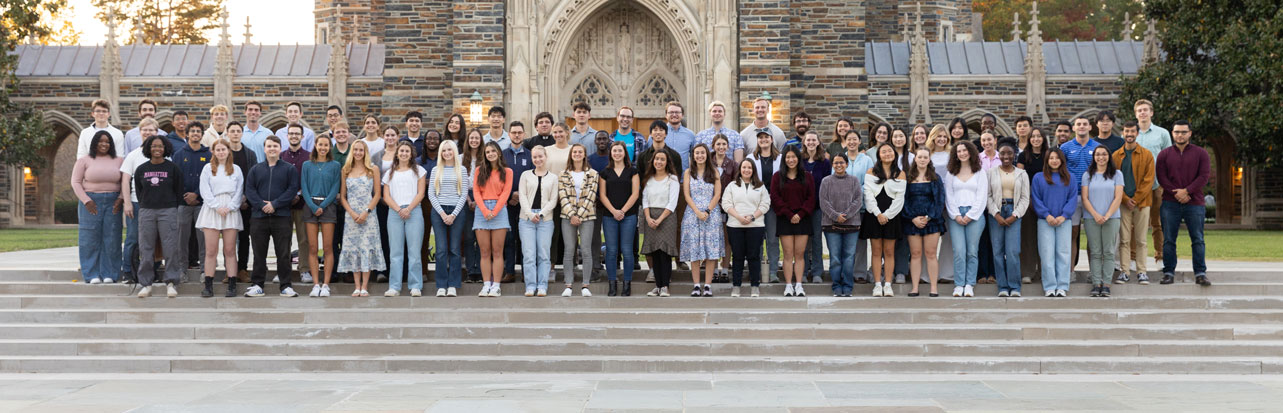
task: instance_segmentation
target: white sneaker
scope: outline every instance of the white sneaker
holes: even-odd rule
[[[872,291],[872,297],[882,297],[883,295],[883,287],[881,283],[875,283],[874,287]]]
[[[524,294],[525,297],[533,297],[535,294],[535,289],[527,289]]]
[[[166,294],[168,298],[174,298],[178,296],[178,293],[175,287],[172,283],[167,283],[166,286]]]
[[[313,278],[309,272],[305,272],[301,273],[301,282],[304,283],[309,283],[313,282]]]
[[[570,297],[573,295],[572,290],[571,288],[567,287],[560,296],[565,297]]]
[[[963,292],[964,297],[974,297],[974,290],[973,286],[969,285],[966,285],[964,289],[964,294]]]
[[[751,287],[751,290],[750,297],[759,297],[760,295],[760,288],[758,287]]]
[[[397,290],[392,290],[390,289],[385,292],[384,296],[387,297],[395,297],[399,296],[399,291]]]
[[[456,288],[452,287],[448,287],[446,291],[446,297],[457,297],[457,292]]]
[[[646,294],[647,296],[651,297],[655,297],[659,296],[660,290],[657,286],[656,288]]]
[[[274,283],[279,283],[279,276],[274,276],[271,282]]]
[[[105,278],[103,278],[102,281],[105,284],[111,284],[115,283],[114,279],[109,277]]]
[[[963,286],[955,286],[955,287],[952,294],[953,297],[961,297],[963,296],[964,288]]]
[[[806,296],[805,292],[801,283],[797,283],[795,286],[794,291],[794,295],[797,297],[804,297]]]
[[[419,289],[411,289],[410,293],[411,297],[421,297],[423,292]]]
[[[590,288],[584,287],[581,290],[581,296],[584,297],[592,297],[592,294],[589,289]]]
[[[489,295],[489,287],[487,287],[483,286],[483,287],[478,294],[478,297],[488,297]]]
[[[650,270],[649,270],[647,274],[646,281],[648,283],[652,283],[655,281],[654,276],[654,270],[652,269]]]
[[[262,288],[256,285],[252,285],[246,289],[245,296],[248,297],[263,297],[264,295]]]
[[[1056,290],[1045,290],[1045,297],[1055,297],[1056,295]]]
[[[138,298],[146,298],[150,296],[151,290],[151,286],[147,286],[141,288],[138,294]]]
[[[999,291],[997,295],[997,297],[1008,297],[1010,296],[1009,292],[1004,290],[1005,291]]]
[[[496,284],[496,285],[492,286],[492,287],[488,295],[488,297],[501,297],[502,295],[501,291],[500,286]]]
[[[321,286],[319,285],[313,285],[313,287],[310,292],[309,297],[320,297]]]
[[[669,288],[667,287],[661,287],[659,293],[659,297],[670,297]]]
[[[731,297],[740,297],[740,287],[733,287],[731,293]]]
[[[320,297],[330,297],[331,295],[331,291],[329,286],[327,285],[322,285],[320,293]]]
[[[905,279],[905,275],[903,274],[896,274],[894,277],[894,284],[905,284],[906,280]]]
[[[1010,291],[1009,296],[1012,297],[1017,297],[1017,298],[1022,296],[1020,291]]]
[[[291,287],[288,287],[281,291],[279,295],[283,297],[298,297],[298,293]]]
[[[544,297],[548,294],[547,293],[546,289],[538,289],[536,292],[536,296],[539,297]]]
[[[887,282],[889,283],[884,283],[883,292],[883,297],[894,297],[894,291],[891,283]]]
[[[102,280],[99,278],[94,278],[89,281],[89,284],[94,285],[96,285],[102,283]]]
[[[1067,297],[1067,290],[1056,290],[1056,296],[1059,297]]]
[[[1031,284],[1032,282],[1031,277],[1022,277],[1021,279],[1021,283],[1024,284]]]
[[[791,284],[787,284],[784,292],[784,296],[787,297],[792,297],[794,296],[793,285]]]
[[[445,297],[447,292],[445,288],[439,288],[436,293],[436,297]]]

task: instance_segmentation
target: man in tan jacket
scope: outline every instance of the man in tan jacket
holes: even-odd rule
[[[1146,273],[1146,261],[1147,257],[1146,240],[1150,211],[1153,201],[1152,192],[1148,190],[1153,184],[1155,177],[1154,155],[1136,142],[1139,129],[1137,122],[1128,120],[1123,126],[1124,146],[1112,154],[1113,161],[1124,178],[1123,199],[1120,206],[1121,220],[1118,257],[1122,270],[1114,283],[1123,284],[1129,281],[1128,273],[1130,262],[1134,256],[1137,270],[1136,274],[1139,284],[1148,285],[1149,279]]]

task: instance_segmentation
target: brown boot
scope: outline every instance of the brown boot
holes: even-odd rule
[[[244,283],[248,283],[250,280],[250,276],[249,272],[245,270],[241,270],[240,272],[239,270],[237,277],[238,281]]]
[[[511,283],[515,281],[515,275],[512,273],[505,273],[501,279],[501,283]]]

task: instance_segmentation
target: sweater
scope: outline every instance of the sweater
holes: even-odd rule
[[[307,205],[308,211],[315,211],[319,209],[327,208],[336,202],[340,188],[341,178],[341,166],[335,161],[318,162],[308,161],[303,165],[300,183],[303,201]],[[314,198],[324,198],[318,203]]]
[[[749,225],[744,225],[732,217],[726,220],[727,226],[733,228],[765,227],[765,215],[770,212],[771,198],[765,185],[755,188],[750,184],[742,184],[736,180],[725,187],[721,201],[721,206],[724,211],[733,211],[742,216],[751,217],[755,214],[760,213]]]
[[[71,180],[72,189],[82,204],[90,201],[89,192],[99,193],[120,192],[122,185],[120,168],[125,158],[101,155],[95,158],[87,156],[79,158],[74,165]]]
[[[1079,196],[1079,190],[1069,182],[1063,182],[1059,174],[1051,174],[1053,184],[1048,184],[1043,173],[1039,172],[1033,177],[1032,182],[1031,200],[1036,214],[1039,219],[1044,219],[1048,216],[1057,217],[1071,218],[1077,207]]]
[[[903,208],[907,186],[906,180],[902,179],[886,179],[879,184],[877,177],[871,174],[866,174],[863,185],[863,198],[865,210],[874,216],[880,215],[884,215],[889,219],[896,217]],[[886,210],[882,210],[878,204],[877,197],[884,189],[889,197],[892,198],[892,202]]]
[[[511,188],[514,183],[511,169],[505,167],[502,171],[492,171],[489,176],[486,182],[479,182],[480,178],[480,172],[473,176],[473,198],[478,210],[485,215],[497,214],[498,208],[505,208],[508,199],[511,195]],[[498,200],[494,210],[487,208],[483,201],[487,200]],[[504,177],[501,182],[500,176]]]
[[[244,176],[239,166],[233,165],[233,173],[229,176],[221,166],[216,177],[211,165],[207,164],[200,175],[200,196],[206,200],[204,206],[211,209],[224,208],[232,210],[238,210],[244,197],[243,191],[244,187]],[[216,198],[223,194],[228,194],[232,197],[225,203],[219,203]]]
[[[245,180],[245,195],[252,211],[252,218],[265,218],[269,216],[261,210],[265,202],[270,202],[275,211],[271,216],[284,217],[289,217],[291,213],[289,208],[299,191],[300,183],[299,175],[294,166],[286,162],[278,160],[273,166],[267,160],[252,167]]]
[[[813,180],[808,172],[800,171],[800,179],[789,179],[785,177],[786,172],[781,170],[772,176],[771,191],[771,201],[777,215],[784,219],[789,219],[794,215],[804,218],[813,213],[816,205]]]
[[[1203,194],[1203,187],[1207,184],[1210,174],[1210,161],[1208,153],[1202,148],[1191,143],[1182,151],[1175,145],[1163,150],[1158,157],[1156,167],[1156,177],[1163,190],[1162,195],[1163,201],[1178,202],[1175,197],[1174,189],[1185,189],[1190,197],[1188,205],[1204,206],[1205,202]]]
[[[428,180],[427,187],[427,197],[432,208],[440,216],[457,216],[463,211],[470,192],[471,177],[465,168],[459,167],[457,174],[454,166],[444,166],[438,165],[439,169],[431,173],[433,177]],[[436,180],[440,178],[440,185],[437,184]]]
[[[183,173],[173,162],[166,160],[158,164],[148,162],[141,165],[137,168],[133,177],[138,196],[140,208],[153,209],[165,209],[178,207],[184,192]]]
[[[824,178],[820,186],[819,199],[819,207],[822,212],[821,225],[825,226],[842,225],[858,227],[861,225],[861,208],[864,204],[864,191],[860,184],[860,180],[853,175],[847,174],[840,176],[835,174]],[[839,224],[836,219],[842,214],[846,214],[846,221]],[[903,197],[900,197],[902,203]]]
[[[1027,172],[1019,168],[1014,168],[1015,182],[1014,181],[1013,199],[1014,203],[1013,207],[1012,216],[1020,219],[1026,212],[1030,203],[1030,182]],[[987,204],[989,214],[994,215],[998,214],[1001,208],[1003,195],[1001,175],[1001,166],[990,169],[988,172],[989,194]]]
[[[582,188],[577,192],[572,174],[569,170],[562,172],[558,180],[558,198],[560,205],[560,217],[565,220],[576,216],[582,220],[595,220],[597,215],[596,210],[598,196],[599,174],[590,168],[585,173]]]
[[[172,161],[179,167],[183,174],[184,190],[185,193],[197,193],[199,202],[199,179],[202,170],[212,157],[210,149],[206,146],[202,146],[197,149],[192,149],[189,145],[185,145],[180,148],[176,148],[172,157]]]
[[[548,171],[541,179],[535,174],[535,170],[531,169],[523,173],[520,180],[518,193],[521,210],[520,219],[529,221],[534,217],[533,206],[536,192],[539,192],[541,208],[539,213],[541,221],[553,219],[557,197],[557,176]]]

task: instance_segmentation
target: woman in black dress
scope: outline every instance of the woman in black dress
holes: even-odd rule
[[[903,206],[906,183],[904,173],[900,167],[899,157],[890,143],[880,143],[875,148],[877,160],[873,167],[867,171],[863,186],[863,197],[866,211],[862,219],[861,238],[869,240],[872,252],[871,266],[875,285],[873,291],[873,297],[889,297],[894,296],[892,285],[892,273],[895,267],[895,241],[903,237],[903,230],[899,214]]]

